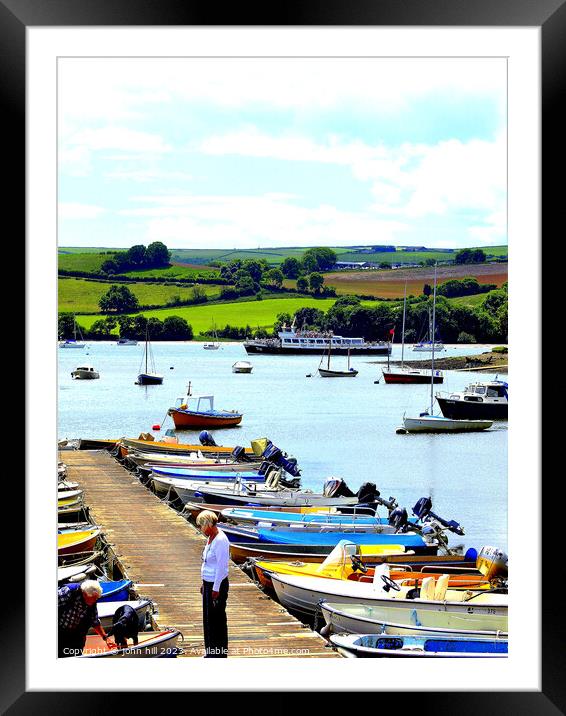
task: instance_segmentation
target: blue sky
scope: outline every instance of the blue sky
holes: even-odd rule
[[[440,247],[486,246],[506,243],[506,67],[503,59],[332,58],[328,59],[163,59],[63,58],[58,65],[59,246],[126,246],[160,240],[171,248],[232,248],[286,246],[389,244]]]

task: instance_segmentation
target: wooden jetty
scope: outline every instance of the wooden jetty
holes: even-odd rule
[[[161,501],[105,451],[66,451],[59,456],[67,466],[68,479],[79,483],[83,489],[92,520],[101,527],[108,542],[139,595],[152,599],[158,605],[155,620],[160,627],[172,626],[182,631],[184,656],[202,656],[204,648],[202,629],[202,608],[200,567],[205,538],[180,514]],[[231,562],[229,575],[230,587],[227,610],[229,641],[229,657],[341,657],[326,645],[322,637],[299,622],[277,603],[264,594],[240,568]]]

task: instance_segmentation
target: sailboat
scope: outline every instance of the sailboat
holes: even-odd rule
[[[208,342],[204,343],[203,348],[206,350],[215,350],[219,349],[220,345],[218,341],[217,336],[216,326],[214,323],[213,332],[214,342]]]
[[[432,325],[430,313],[430,308],[429,311],[429,330],[428,332],[429,340],[422,341],[418,343],[413,346],[413,351],[420,352],[429,352],[433,351],[437,352],[445,350],[445,348],[442,342],[437,340],[435,334],[434,329]]]
[[[493,421],[489,420],[466,420],[452,419],[433,414],[434,396],[434,362],[435,346],[433,341],[432,348],[431,368],[430,381],[430,406],[429,410],[422,413],[417,417],[403,417],[403,427],[400,432],[407,432],[411,433],[420,432],[448,432],[479,431],[484,430],[492,426]],[[432,320],[431,335],[435,336],[435,316],[436,294],[436,265],[435,267],[433,301]]]
[[[137,379],[136,384],[141,385],[163,384],[163,376],[156,373],[155,365],[149,337],[149,329],[146,325],[146,333],[144,351],[140,368],[145,364],[145,372],[140,372]],[[148,371],[148,359],[149,361],[149,368],[151,368],[151,372]]]
[[[404,367],[405,322],[406,314],[406,307],[407,285],[405,282],[403,310],[402,333],[401,367],[390,367],[389,355],[388,354],[387,368],[382,371],[385,383],[408,384],[427,384],[432,378],[433,382],[438,384],[443,383],[444,377],[442,371],[438,370],[434,371],[427,369]]]
[[[328,377],[332,378],[337,377],[357,377],[358,371],[350,367],[350,350],[348,347],[348,353],[347,370],[343,371],[330,369],[331,341],[329,341],[328,348],[327,368],[322,368],[322,363],[323,359],[322,357],[318,369],[318,371],[321,377]]]
[[[77,342],[77,325],[76,320],[77,319],[73,318],[74,324],[73,330],[74,338],[61,341],[58,343],[59,348],[66,348],[81,349],[85,348],[86,343],[82,342]],[[80,335],[80,328],[79,333]]]

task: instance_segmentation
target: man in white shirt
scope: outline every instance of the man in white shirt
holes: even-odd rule
[[[205,647],[205,658],[226,658],[228,649],[228,637],[226,611],[226,605],[229,587],[228,578],[229,554],[229,542],[227,537],[217,526],[217,515],[213,512],[207,510],[198,514],[196,521],[197,525],[201,531],[208,539],[203,551],[201,571],[202,581],[201,592],[203,599],[203,627]]]

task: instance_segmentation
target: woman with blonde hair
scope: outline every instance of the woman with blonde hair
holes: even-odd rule
[[[202,559],[201,574],[202,579],[201,592],[203,599],[203,627],[205,647],[205,658],[226,658],[228,647],[228,633],[227,628],[226,605],[229,587],[228,578],[229,552],[229,542],[227,537],[217,526],[217,517],[214,512],[206,510],[198,514],[196,523],[200,530],[208,539],[203,551]]]

